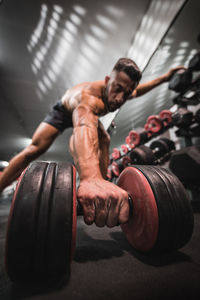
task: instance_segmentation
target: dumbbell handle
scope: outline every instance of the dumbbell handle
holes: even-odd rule
[[[129,215],[130,217],[133,213],[133,203],[132,199],[130,195],[128,195],[129,211]],[[83,214],[83,210],[82,206],[78,200],[77,201],[77,216],[82,216]]]

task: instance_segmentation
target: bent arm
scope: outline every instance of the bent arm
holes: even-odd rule
[[[174,73],[180,69],[184,69],[184,67],[182,66],[181,66],[171,69],[166,73],[148,82],[139,84],[135,90],[133,92],[131,98],[137,97],[141,96],[150,91],[161,84],[169,81],[172,77]]]

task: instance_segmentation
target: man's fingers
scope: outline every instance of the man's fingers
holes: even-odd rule
[[[128,197],[126,201],[125,200],[121,202],[120,210],[119,214],[119,218],[118,219],[120,224],[127,223],[129,218],[129,208]]]
[[[87,225],[91,225],[94,221],[98,227],[102,227],[106,225],[109,227],[113,227],[120,223],[124,223],[128,221],[129,213],[128,196],[127,192],[118,187],[103,180],[99,183],[98,181],[92,184],[85,182],[78,188],[77,198],[83,208],[84,220]]]
[[[107,221],[106,223],[108,227],[113,227],[117,225],[118,225],[119,221],[118,221],[120,206],[118,201],[115,200],[117,199],[113,199],[109,200],[109,208],[108,212]]]
[[[95,222],[98,227],[102,227],[106,225],[107,216],[108,212],[107,204],[106,203],[105,198],[102,197],[102,198],[99,197],[95,199]]]
[[[94,201],[89,199],[85,200],[81,199],[83,198],[78,198],[78,200],[82,206],[83,210],[84,218],[84,222],[88,225],[94,224],[93,223],[95,219],[95,210]]]

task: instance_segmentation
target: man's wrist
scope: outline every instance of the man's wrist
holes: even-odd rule
[[[161,83],[168,82],[169,81],[169,77],[168,73],[165,73],[165,74],[161,76]]]
[[[78,169],[79,177],[80,177],[80,181],[92,179],[97,178],[97,179],[101,179],[103,178],[99,167],[99,163],[97,163],[91,162],[86,164],[84,163],[79,165],[77,169]]]

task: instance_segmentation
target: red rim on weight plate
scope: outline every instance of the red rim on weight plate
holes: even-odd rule
[[[164,110],[160,112],[159,115],[159,116],[163,121],[164,126],[165,126],[169,125],[172,121],[172,112],[169,110]]]
[[[127,154],[129,150],[127,146],[128,145],[122,144],[121,147],[122,152],[125,154]]]
[[[130,140],[136,147],[140,142],[140,134],[134,130],[131,130],[129,133]]]
[[[126,143],[130,148],[131,149],[135,148],[135,144],[131,141],[130,136],[127,136],[125,140]]]
[[[113,147],[112,157],[115,161],[116,160],[120,158],[121,154],[119,150],[120,149],[114,148]]]
[[[145,125],[145,130],[147,130],[153,133],[158,133],[162,130],[163,126],[162,122],[158,116],[156,115],[151,115],[153,116],[149,116]]]
[[[132,167],[127,167],[121,174],[118,181],[118,186],[127,191],[131,197],[133,201],[133,215],[129,219],[128,223],[120,225],[129,242],[136,250],[143,252],[147,252],[151,250],[154,246],[157,240],[159,223],[158,212],[156,201],[154,194],[150,185],[146,178],[141,171],[136,168]]]

